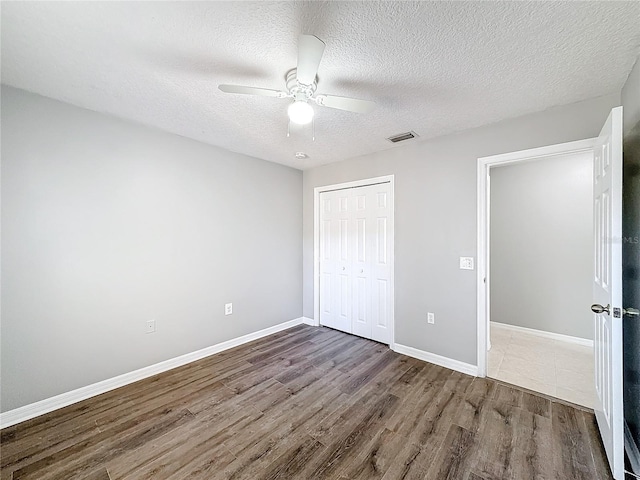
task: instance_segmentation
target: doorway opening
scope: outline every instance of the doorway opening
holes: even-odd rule
[[[384,343],[394,347],[394,178],[390,175],[351,182],[317,187],[314,191],[314,324],[326,326]]]
[[[478,296],[478,362],[480,375],[484,375],[590,408],[594,407],[593,319],[587,308],[592,297],[593,241],[592,177],[593,161],[593,139],[479,159],[479,207]]]

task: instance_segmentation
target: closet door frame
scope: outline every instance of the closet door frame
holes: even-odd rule
[[[394,175],[387,175],[378,177],[363,179],[350,182],[314,187],[314,256],[313,277],[314,299],[314,312],[313,325],[319,326],[320,312],[320,193],[335,190],[361,187],[383,183],[389,183],[390,195],[390,212],[391,234],[389,238],[390,262],[390,317],[391,333],[389,345],[391,349],[394,349],[395,330],[395,258],[395,231],[394,204],[395,200],[394,187]]]

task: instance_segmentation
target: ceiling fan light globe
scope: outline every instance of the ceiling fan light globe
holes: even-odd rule
[[[301,100],[297,100],[292,103],[288,108],[288,115],[291,122],[302,125],[310,123],[312,120],[314,115],[314,111],[311,105],[310,105],[305,101]]]

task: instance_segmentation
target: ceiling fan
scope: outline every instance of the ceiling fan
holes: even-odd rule
[[[219,85],[219,89],[226,93],[245,94],[281,98],[291,98],[295,100],[288,106],[288,115],[291,122],[296,124],[303,125],[312,121],[314,112],[311,102],[321,106],[359,113],[367,113],[375,109],[375,103],[370,101],[332,95],[316,94],[317,84],[317,72],[325,47],[325,42],[312,35],[303,35],[299,36],[297,67],[289,71],[286,75],[286,90],[277,90],[235,85]]]

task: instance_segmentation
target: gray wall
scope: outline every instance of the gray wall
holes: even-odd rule
[[[3,86],[2,91],[2,304],[1,345],[2,411],[8,410],[252,332],[301,316],[302,172],[227,151]],[[145,335],[145,321],[157,320],[157,333]],[[223,303],[233,301],[234,315],[223,316]]]
[[[459,256],[476,256],[476,158],[597,136],[611,108],[620,104],[620,95],[614,94],[431,140],[419,140],[393,147],[388,150],[305,171],[303,176],[304,240],[304,315],[313,318],[313,188],[318,186],[389,174],[395,174],[395,248],[396,342],[461,361],[476,365],[476,272],[459,270]],[[426,311],[436,312],[435,325],[427,325]]]
[[[624,127],[624,133],[626,137],[633,129],[637,127],[640,122],[640,57],[638,57],[634,66],[627,79],[621,93],[621,99],[623,107]]]
[[[490,268],[491,290],[491,321],[589,339],[593,339],[593,317],[588,308],[593,296],[592,153],[584,153],[549,158],[518,164],[492,168],[490,172],[491,207],[490,220],[491,263]]]
[[[625,307],[640,308],[640,57],[636,63],[622,91],[622,101],[625,126],[624,149],[623,199],[623,302]],[[623,322],[624,352],[624,391],[625,419],[635,439],[636,444],[640,449],[640,321],[628,319]],[[640,474],[640,469],[634,473]],[[636,460],[640,464],[640,457]]]

